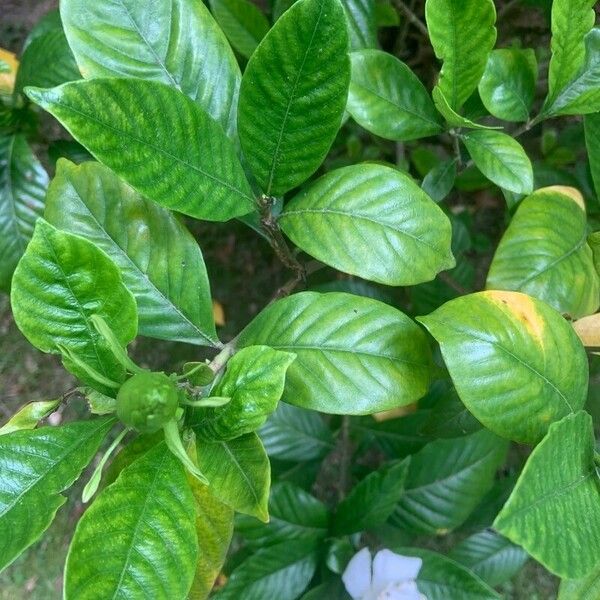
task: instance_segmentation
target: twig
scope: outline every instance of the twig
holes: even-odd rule
[[[279,299],[287,296],[291,294],[297,286],[309,276],[315,272],[325,267],[325,265],[316,260],[308,263],[307,265],[303,266],[303,274],[298,273],[277,290],[270,301],[269,304]]]
[[[450,287],[457,292],[462,295],[466,295],[471,293],[470,291],[458,283],[451,277],[445,272],[441,272],[439,275],[440,280],[447,284]]]
[[[394,0],[394,3],[397,7],[406,17],[424,36],[428,37],[428,32],[427,28],[423,23],[407,5],[401,0]]]

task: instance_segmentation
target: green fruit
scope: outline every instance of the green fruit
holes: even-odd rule
[[[158,430],[173,418],[177,410],[179,394],[176,384],[163,373],[152,373],[148,372],[134,375],[123,384],[119,390],[117,397],[116,411],[119,419],[125,424],[143,433],[151,433]]]

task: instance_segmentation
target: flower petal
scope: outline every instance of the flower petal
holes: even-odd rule
[[[401,583],[391,584],[379,593],[376,600],[427,600],[426,597],[419,593],[417,585],[414,581],[406,581]]]
[[[388,584],[398,582],[408,581],[416,579],[422,565],[422,559],[417,557],[408,557],[397,554],[387,549],[383,549],[376,554],[373,563],[373,588],[377,590],[385,588]]]
[[[372,559],[371,554],[368,548],[364,548],[353,556],[342,575],[342,579],[347,591],[354,600],[358,600],[370,591],[372,577],[371,576],[371,565]]]

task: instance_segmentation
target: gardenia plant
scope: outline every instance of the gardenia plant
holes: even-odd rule
[[[0,118],[0,288],[9,294],[15,324],[37,350],[56,356],[78,383],[59,397],[26,404],[0,429],[0,568],[6,568],[43,535],[66,500],[65,492],[79,479],[86,506],[70,543],[64,574],[64,599],[241,600],[445,599],[493,600],[530,558],[561,579],[559,600],[600,598],[600,491],[593,415],[597,415],[600,330],[600,141],[600,34],[591,0],[493,4],[493,0],[427,0],[424,4],[382,0],[274,0],[267,12],[245,0],[61,0],[59,9],[33,28],[17,68],[3,60]],[[251,228],[286,273],[246,324],[222,341],[215,326],[209,275],[221,268],[205,260],[201,247],[242,225]],[[155,366],[132,351],[137,337],[181,344],[187,360]],[[511,10],[545,25],[539,5],[547,5],[551,40],[512,29]],[[82,417],[52,427],[43,420],[68,402]],[[54,119],[63,139],[49,140],[38,129],[39,118]],[[242,295],[259,284],[249,274],[242,288],[223,293]],[[197,220],[223,224],[197,236]],[[33,152],[48,153],[51,176]],[[372,561],[366,544],[381,548]]]

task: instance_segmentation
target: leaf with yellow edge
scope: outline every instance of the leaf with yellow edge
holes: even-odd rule
[[[0,94],[8,94],[12,93],[14,86],[19,64],[15,54],[0,47]]]
[[[585,347],[600,347],[600,312],[599,314],[595,314],[584,317],[572,323],[573,328]]]
[[[559,313],[543,302],[521,293],[498,291],[487,291],[464,296],[448,302],[429,315],[419,319],[440,344],[442,354],[461,400],[475,417],[485,426],[499,435],[518,442],[535,444],[544,436],[550,424],[582,408],[586,400],[588,376],[588,365],[585,352],[575,332]]]

